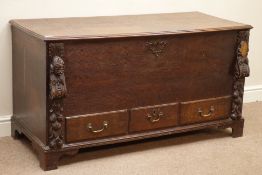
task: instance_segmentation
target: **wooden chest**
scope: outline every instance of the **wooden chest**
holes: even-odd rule
[[[80,148],[92,147],[96,146],[136,140],[211,127],[231,127],[233,137],[242,136],[244,121],[242,114],[243,92],[245,77],[249,76],[248,55],[248,39],[251,26],[225,20],[196,12],[190,13],[163,14],[105,17],[79,18],[44,19],[12,20],[13,70],[13,101],[12,136],[15,137],[22,133],[30,139],[39,156],[40,166],[45,170],[55,169],[59,158],[63,155],[77,153]]]

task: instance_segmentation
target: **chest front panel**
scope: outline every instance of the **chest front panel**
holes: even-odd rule
[[[232,71],[235,54],[236,32],[217,32],[213,33],[161,36],[141,37],[114,39],[102,39],[78,41],[69,41],[65,42],[65,74],[68,90],[68,94],[64,101],[65,116],[112,111],[117,110],[128,109],[136,107],[170,103],[180,101],[185,101],[229,95],[231,95],[232,89]]]

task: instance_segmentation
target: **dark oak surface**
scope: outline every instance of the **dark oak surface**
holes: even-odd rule
[[[97,38],[111,37],[136,36],[172,34],[176,34],[191,33],[213,31],[236,30],[253,28],[249,25],[238,23],[197,12],[187,12],[183,13],[168,13],[158,14],[136,15],[115,16],[91,17],[69,18],[31,19],[22,19],[12,20],[11,24],[35,36],[44,40],[78,39]]]
[[[127,110],[124,110],[120,111],[116,111],[107,113],[93,114],[83,116],[79,116],[71,117],[66,118],[66,138],[67,142],[73,142],[87,140],[96,139],[102,137],[119,135],[123,135],[128,133],[128,124],[129,116]],[[104,122],[106,122],[107,127],[104,126]],[[92,128],[88,128],[89,124]]]
[[[179,101],[188,101],[223,96],[231,95],[233,81],[232,77],[236,43],[236,32],[232,31],[218,32],[183,35],[177,35],[146,37],[91,40],[73,41],[69,41],[65,42],[65,50],[64,59],[66,67],[65,72],[68,95],[64,100],[64,116],[71,116],[89,113],[106,112],[106,111],[128,109],[137,107],[148,106],[171,103]],[[162,54],[156,57],[147,46],[146,43],[152,41],[163,41],[167,42]]]
[[[41,167],[45,170],[56,169],[60,156],[77,154],[78,149],[155,137],[213,127],[220,128],[232,127],[232,137],[239,137],[243,135],[244,120],[242,114],[242,108],[245,77],[249,76],[248,53],[249,30],[251,26],[217,18],[197,12],[189,13],[138,15],[108,17],[12,20],[13,68],[13,94],[14,114],[12,118],[12,135],[15,139],[20,134],[25,134],[32,142],[32,146],[38,154]]]
[[[132,109],[130,113],[130,120],[129,131],[132,132],[138,132],[164,128],[169,127],[173,127],[177,125],[178,125],[179,115],[179,104],[177,103],[173,103],[171,104],[165,104],[161,105],[151,106],[136,108]]]
[[[230,116],[231,108],[231,96],[228,96],[224,97],[215,98],[200,100],[194,101],[182,102],[181,105],[180,112],[181,110],[180,117],[180,124],[185,125],[183,124],[188,124],[201,122],[215,120],[227,118]]]
[[[12,28],[12,32],[13,62],[13,116],[17,116],[20,122],[25,124],[31,132],[35,135],[45,144],[47,143],[46,132],[46,126],[47,128],[46,119],[46,53],[45,42],[39,40],[33,37],[22,32],[16,28]]]

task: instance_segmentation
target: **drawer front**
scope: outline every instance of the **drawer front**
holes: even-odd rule
[[[226,96],[224,97],[214,98],[202,100],[185,102],[181,103],[180,125],[181,124],[188,124],[202,122],[220,119],[228,118],[230,114],[231,108],[231,96]]]
[[[131,117],[130,121],[129,130],[131,132],[135,132],[149,130],[163,128],[167,127],[176,126],[178,122],[178,103],[171,103],[173,104],[168,104],[153,106],[137,108],[131,110]]]
[[[128,113],[125,109],[121,111],[109,112],[107,113],[93,114],[81,116],[71,117],[67,117],[66,120],[66,141],[69,142],[74,142],[78,141],[95,139],[97,138],[118,135],[127,134],[128,130]]]

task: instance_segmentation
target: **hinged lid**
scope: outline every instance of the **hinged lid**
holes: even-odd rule
[[[43,40],[89,39],[92,38],[104,38],[117,37],[136,36],[159,35],[171,34],[194,33],[230,30],[238,30],[251,29],[252,26],[230,21],[208,15],[198,12],[188,12],[186,13],[169,13],[157,14],[137,15],[115,16],[89,17],[67,18],[34,19],[23,19],[11,20],[10,23],[14,26],[30,34]]]

